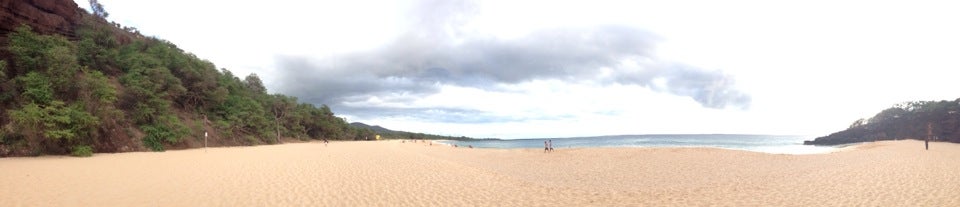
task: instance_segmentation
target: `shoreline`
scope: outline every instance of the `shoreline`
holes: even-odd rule
[[[557,150],[607,149],[615,150],[620,149],[624,150],[637,149],[689,149],[720,150],[753,153],[757,153],[769,155],[820,155],[854,151],[863,148],[871,148],[877,142],[896,142],[905,140],[888,140],[881,141],[854,143],[829,147],[835,149],[823,152],[813,153],[782,153],[755,151],[743,149],[705,146],[608,146],[586,147],[558,147]],[[155,154],[160,155],[171,152],[237,149],[291,145],[304,144],[323,144],[323,142],[318,140],[309,140],[311,141],[293,142],[286,142],[281,144],[267,145],[239,146],[220,146],[200,148],[173,149],[160,152],[148,151],[114,152],[116,153],[94,153],[91,157],[106,155],[141,154]],[[426,140],[423,144],[426,146],[444,147],[484,150],[517,151],[515,150],[542,152],[541,148],[518,148],[470,147],[462,146],[453,147],[453,144],[442,142],[452,140]],[[38,156],[22,156],[0,157],[0,161],[7,159],[28,159],[51,158],[76,159],[84,159],[90,157],[76,157],[68,155],[42,155]],[[402,139],[387,139],[389,140],[366,141],[328,141],[332,144],[336,143],[367,142],[400,142]],[[960,144],[947,142],[936,142],[939,143]],[[406,144],[418,144],[416,143],[411,143],[409,139]]]
[[[853,146],[843,151],[826,154],[800,155],[771,154],[710,148],[565,148],[549,153],[531,149],[487,149],[444,146],[394,141],[332,142],[326,146],[319,142],[294,143],[248,147],[226,147],[150,152],[99,154],[86,158],[57,156],[0,158],[0,193],[13,196],[0,196],[0,203],[12,206],[260,206],[268,205],[361,206],[509,205],[514,206],[547,205],[581,206],[640,205],[764,205],[834,206],[869,205],[960,206],[960,193],[954,190],[960,181],[953,173],[960,168],[960,144],[944,143],[932,144],[929,151],[923,150],[923,141],[886,141]]]
[[[599,146],[565,146],[555,147],[555,149],[573,149],[606,148],[692,148],[700,148],[719,149],[762,153],[769,154],[805,155],[812,154],[828,154],[842,151],[850,149],[846,149],[866,143],[855,143],[832,146],[818,146],[804,145],[801,143],[790,145],[759,146],[736,148],[738,147],[704,146],[699,146],[695,145],[687,146],[651,146],[635,145],[631,146],[623,145]],[[474,148],[483,149],[523,149],[538,150],[543,148],[537,147],[495,147],[477,146]],[[448,146],[453,146],[453,144],[448,142],[464,142],[455,140],[433,140],[434,144],[440,144]],[[806,149],[796,149],[798,148],[808,148]]]

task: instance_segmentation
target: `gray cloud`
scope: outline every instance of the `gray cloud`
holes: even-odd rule
[[[443,107],[430,108],[426,107],[414,107],[410,108],[406,107],[358,107],[342,106],[338,113],[349,114],[361,119],[372,118],[376,117],[383,118],[403,117],[418,120],[429,120],[434,122],[449,123],[465,123],[469,124],[476,123],[489,123],[516,122],[528,120],[546,120],[567,119],[572,118],[572,115],[565,114],[561,115],[539,115],[519,116],[513,115],[509,116],[496,114],[480,110]]]
[[[279,91],[293,95],[311,103],[325,103],[342,113],[360,117],[374,114],[393,113],[416,114],[411,109],[353,106],[345,103],[365,100],[371,97],[404,97],[409,100],[391,100],[401,104],[438,92],[440,85],[453,85],[493,90],[499,84],[513,84],[536,80],[591,81],[644,86],[661,92],[690,97],[705,107],[718,108],[734,107],[745,108],[749,106],[750,97],[734,88],[734,78],[719,71],[707,70],[684,64],[661,61],[652,55],[657,36],[637,28],[612,25],[588,27],[547,29],[534,32],[520,38],[510,39],[464,34],[455,29],[474,13],[472,3],[460,1],[439,1],[424,4],[414,9],[412,25],[416,26],[415,30],[400,36],[390,44],[373,50],[318,59],[293,56],[277,57]],[[473,122],[496,121],[520,121],[508,118],[484,116],[482,112],[448,109],[415,109],[420,112],[438,112],[436,116],[420,117],[426,120],[441,121],[469,120]],[[455,118],[469,114],[487,118],[468,119]],[[600,72],[605,69],[609,74],[601,76]],[[638,64],[623,64],[627,60]]]
[[[654,90],[692,98],[703,106],[713,108],[724,108],[729,107],[748,108],[752,98],[747,94],[736,90],[734,86],[735,82],[731,76],[718,71],[710,71],[687,65],[676,63],[667,63],[659,62],[637,70],[623,70],[611,81],[623,84],[634,84],[644,86]]]

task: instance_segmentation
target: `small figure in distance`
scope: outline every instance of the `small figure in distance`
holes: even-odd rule
[[[932,123],[930,122],[928,122],[927,129],[927,135],[925,139],[925,150],[929,150],[929,142],[932,136]]]
[[[548,140],[548,147],[550,152],[554,151],[554,149],[552,145],[552,139],[550,140]]]
[[[325,138],[324,137],[323,142],[325,145],[326,147],[328,145],[329,141]]]
[[[544,150],[544,154],[545,153],[549,151],[549,146],[547,141],[544,141],[544,148],[545,146]]]
[[[468,145],[468,147],[472,149],[473,148],[472,145]]]

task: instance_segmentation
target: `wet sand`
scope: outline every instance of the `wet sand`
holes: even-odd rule
[[[319,142],[250,147],[195,149],[159,153],[145,152],[94,155],[88,159],[56,156],[0,159],[0,203],[4,206],[465,206],[635,206],[639,205],[822,206],[960,206],[960,144],[932,143],[929,151],[924,150],[922,141],[887,141],[858,145],[853,149],[827,154],[803,155],[783,155],[705,148],[603,148],[559,149],[551,154],[538,150],[473,149],[395,141],[374,142],[333,142],[326,146]]]

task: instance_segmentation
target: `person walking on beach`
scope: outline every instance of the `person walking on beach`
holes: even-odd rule
[[[549,146],[547,141],[544,141],[544,147],[545,151],[544,151],[545,153],[549,151]]]
[[[550,140],[548,140],[548,148],[550,152],[554,151],[554,149],[552,145],[552,139]]]

